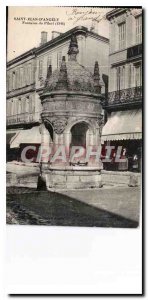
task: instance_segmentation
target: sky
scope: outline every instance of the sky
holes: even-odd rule
[[[55,30],[63,33],[77,26],[86,26],[89,30],[93,23],[97,33],[108,38],[109,36],[109,25],[108,21],[104,18],[106,13],[113,8],[103,8],[97,7],[93,8],[89,7],[67,7],[33,6],[25,7],[19,6],[15,7],[9,6],[8,15],[8,35],[7,62],[28,50],[35,47],[38,47],[40,43],[41,31],[46,31],[48,34],[48,42],[51,38],[51,32]]]

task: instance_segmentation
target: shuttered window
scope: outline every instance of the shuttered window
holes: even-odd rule
[[[119,33],[119,49],[122,49],[126,47],[126,23],[125,22],[118,25]]]
[[[39,79],[42,77],[43,73],[43,60],[41,58],[39,61]]]
[[[137,17],[136,18],[136,43],[138,44],[142,43],[142,15],[141,15]]]

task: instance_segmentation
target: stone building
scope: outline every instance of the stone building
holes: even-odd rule
[[[82,27],[78,26],[64,33],[52,32],[52,39],[48,41],[46,32],[41,32],[41,42],[39,46],[28,51],[8,62],[7,63],[7,141],[7,160],[21,159],[19,154],[21,146],[28,144],[36,144],[40,145],[41,139],[39,128],[41,121],[40,114],[41,116],[42,107],[40,97],[43,91],[47,74],[48,66],[52,64],[52,72],[56,69],[60,69],[62,58],[64,55],[67,62],[68,56],[67,51],[72,34],[75,34],[77,38],[79,50],[77,57],[78,62],[92,72],[94,67],[95,61],[98,61],[100,68],[100,77],[102,81],[102,91],[103,93],[107,92],[108,78],[108,63],[109,41],[108,39],[88,30],[86,27]]]
[[[102,143],[114,146],[122,146],[122,147],[126,153],[127,163],[123,165],[115,163],[111,163],[105,166],[109,169],[116,170],[133,170],[134,166],[133,157],[137,157],[137,165],[136,170],[140,170],[142,135],[142,9],[132,8],[117,8],[109,12],[106,16],[110,23],[110,40],[109,63],[110,68],[109,73],[109,91],[108,96],[104,104],[104,108],[107,112],[107,121],[102,132]]]
[[[7,160],[11,160],[15,159],[18,154],[18,147],[14,145],[13,151],[10,151],[10,144],[12,140],[15,136],[17,134],[21,131],[25,129],[29,128],[35,125],[39,122],[39,111],[38,107],[41,103],[36,103],[35,78],[35,70],[36,66],[34,48],[18,57],[7,63],[7,90],[6,113],[7,135]]]
[[[79,50],[76,35],[72,35],[68,51],[68,61],[64,55],[59,69],[52,71],[52,65],[49,66],[46,80],[44,86],[43,92],[40,97],[43,109],[41,115],[42,120],[41,131],[41,141],[42,151],[46,150],[47,154],[46,157],[41,155],[41,177],[46,183],[47,188],[68,188],[101,187],[101,173],[102,165],[100,160],[92,160],[87,155],[88,148],[91,148],[91,152],[99,150],[99,146],[101,145],[101,120],[102,106],[101,83],[98,62],[95,62],[93,74],[86,68],[77,62],[77,57]],[[73,149],[78,150],[81,148],[86,154],[77,156],[75,151],[71,156]],[[54,156],[57,151],[59,155],[57,159],[54,160]],[[51,154],[51,148],[55,152]],[[76,156],[74,161],[74,155]]]

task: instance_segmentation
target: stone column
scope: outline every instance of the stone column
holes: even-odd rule
[[[39,155],[40,169],[40,173],[38,177],[37,189],[40,190],[46,190],[47,188],[47,176],[46,172],[48,168],[49,155],[50,151],[49,142],[50,144],[50,135],[43,122],[40,126],[41,140],[41,145],[39,153],[40,157]]]
[[[50,149],[49,145],[50,143],[50,134],[49,132],[43,123],[42,123],[40,127],[41,137],[41,144],[40,153],[40,157],[39,162],[40,160],[41,164],[48,164],[50,152],[51,152]]]
[[[68,164],[69,164],[70,152],[70,147],[71,139],[71,135],[70,131],[65,131],[64,134],[64,144],[66,153],[67,163]]]

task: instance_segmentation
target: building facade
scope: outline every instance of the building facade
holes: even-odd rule
[[[141,170],[141,157],[142,135],[142,9],[138,8],[116,8],[107,14],[107,18],[110,23],[110,40],[109,63],[110,68],[109,71],[109,91],[108,96],[104,104],[104,108],[107,113],[107,121],[102,132],[102,143],[114,146],[115,147],[122,146],[127,163],[123,164],[111,163],[105,166],[113,170]]]
[[[47,32],[41,32],[41,42],[39,46],[28,51],[12,60],[7,63],[7,138],[8,154],[8,160],[16,159],[16,152],[18,156],[18,150],[19,145],[15,143],[15,136],[20,133],[21,139],[21,143],[25,143],[25,139],[29,142],[28,134],[31,129],[40,125],[42,108],[40,96],[42,94],[46,79],[49,65],[51,65],[53,71],[60,68],[63,55],[68,62],[68,55],[67,51],[71,37],[74,34],[77,38],[79,52],[77,56],[77,60],[79,64],[87,68],[93,74],[95,61],[99,63],[100,78],[103,78],[101,83],[102,87],[102,93],[106,93],[108,84],[108,65],[109,43],[108,39],[88,30],[86,27],[76,27],[64,33],[53,32],[51,41],[47,41]],[[34,143],[39,142],[39,132],[34,130],[32,130]],[[30,140],[32,134],[30,132]],[[12,149],[17,151],[9,151]]]

